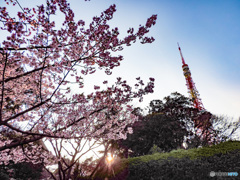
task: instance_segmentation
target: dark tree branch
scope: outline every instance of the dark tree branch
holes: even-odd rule
[[[0,151],[2,151],[8,149],[14,148],[22,145],[27,144],[31,142],[34,142],[41,139],[45,137],[57,138],[62,139],[62,138],[69,139],[78,139],[82,137],[70,137],[58,136],[47,134],[35,133],[27,131],[23,131],[17,128],[13,127],[7,123],[3,124],[9,127],[14,130],[23,134],[30,135],[34,136],[33,137],[29,139],[25,139],[20,141],[11,143],[4,146],[0,147]],[[65,127],[54,131],[53,134],[60,132],[67,129],[68,128],[76,124],[82,120],[86,118],[87,117],[82,117],[77,120],[69,124]],[[90,113],[90,115],[94,115],[92,114],[97,113],[107,108],[108,107],[104,107]]]
[[[24,139],[17,142],[14,142],[1,147],[0,146],[0,151],[2,151],[8,149],[17,148],[15,147],[21,146],[25,144],[26,144],[37,141],[43,138],[43,136],[34,136],[33,138],[29,139]]]
[[[3,123],[5,126],[7,122],[16,118],[32,110],[41,106],[51,100],[51,98],[48,98],[48,99],[36,105],[31,107],[32,108],[26,109],[26,110],[19,113],[3,121]]]
[[[2,122],[2,111],[3,105],[4,91],[4,83],[2,83],[1,101],[0,108],[0,122]],[[7,64],[7,62],[8,58],[7,60],[8,57],[6,53],[6,57],[3,71],[2,78],[2,82],[4,82],[6,68]]]

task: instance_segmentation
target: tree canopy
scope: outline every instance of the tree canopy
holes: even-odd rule
[[[154,91],[154,78],[149,78],[149,82],[145,83],[137,76],[134,89],[126,81],[119,76],[113,85],[103,78],[102,83],[106,85],[105,89],[100,89],[100,84],[96,84],[92,92],[83,92],[84,82],[85,77],[102,69],[106,74],[111,75],[113,69],[119,66],[124,57],[112,52],[118,52],[138,41],[144,44],[153,42],[155,38],[146,36],[152,26],[156,23],[157,15],[153,15],[135,31],[130,27],[125,38],[120,38],[120,33],[117,27],[111,28],[109,22],[116,11],[116,6],[112,5],[99,15],[93,17],[92,21],[88,26],[82,18],[77,19],[67,0],[48,0],[44,3],[32,8],[26,7],[13,0],[5,0],[6,6],[0,8],[0,28],[4,35],[1,39],[0,54],[0,131],[13,134],[13,136],[5,136],[1,132],[0,139],[0,155],[1,163],[7,164],[11,158],[15,163],[27,160],[37,163],[47,164],[48,157],[55,158],[48,154],[40,153],[41,146],[35,143],[43,138],[53,142],[56,152],[60,151],[58,142],[54,145],[54,141],[66,139],[70,144],[72,139],[77,142],[86,139],[118,139],[125,138],[127,133],[131,132],[131,128],[125,128],[129,123],[133,123],[137,117],[131,113],[133,108],[129,104],[134,98],[142,101],[143,96]],[[19,6],[19,12],[8,13],[12,6]],[[55,22],[53,17],[62,13],[63,18]],[[71,170],[72,164],[64,166],[62,176],[67,168]],[[72,84],[78,85],[79,89],[73,91]],[[76,162],[76,156],[69,162]],[[27,124],[26,128],[21,127],[23,123]],[[58,158],[55,162],[60,162]]]
[[[174,92],[160,100],[152,100],[149,105],[148,110],[148,114],[144,116],[141,112],[139,108],[135,109],[134,113],[140,117],[139,120],[134,122],[133,126],[133,133],[127,135],[127,139],[122,139],[117,141],[120,149],[125,150],[125,156],[126,158],[128,153],[131,156],[139,156],[148,154],[152,152],[153,148],[155,148],[155,150],[168,152],[178,148],[183,148],[183,142],[187,143],[188,148],[208,145],[210,144],[214,144],[228,140],[232,138],[232,136],[240,126],[240,121],[236,122],[232,122],[226,117],[216,116],[206,111],[200,112],[192,106],[192,100],[177,92]]]
[[[149,108],[148,115],[144,116],[137,121],[133,125],[133,134],[129,134],[126,140],[119,140],[119,146],[125,148],[128,152],[130,149],[130,156],[138,156],[148,154],[152,147],[155,145],[163,151],[170,151],[176,149],[182,145],[185,136],[187,137],[190,132],[187,128],[187,123],[189,120],[189,115],[187,112],[192,108],[190,99],[187,98],[180,94],[176,92],[166,97],[162,100],[152,100],[149,105],[148,110]]]

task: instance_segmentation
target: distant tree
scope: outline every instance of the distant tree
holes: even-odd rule
[[[164,151],[169,151],[181,147],[185,137],[190,135],[192,133],[187,129],[190,129],[190,125],[186,123],[189,121],[190,117],[189,112],[194,109],[191,106],[191,101],[187,98],[180,94],[176,92],[168,96],[163,99],[163,101],[159,100],[154,100],[150,102],[149,109],[149,114],[141,118],[133,124],[133,134],[129,134],[126,140],[119,140],[119,146],[130,152],[130,156],[136,156],[148,154],[150,150],[154,145],[158,147]]]
[[[168,152],[179,147],[181,147],[184,137],[188,135],[188,132],[184,126],[184,122],[180,122],[175,118],[171,117],[171,118],[163,114],[159,113],[154,113],[156,114],[151,114],[144,117],[143,121],[137,125],[133,127],[133,134],[129,135],[128,136],[126,140],[118,140],[121,142],[121,146],[125,147],[126,146],[133,152],[129,155],[134,156],[138,156],[148,154],[151,148],[155,145],[157,146],[164,151]]]
[[[201,121],[200,124],[202,124],[205,129],[206,130],[201,133],[208,132],[202,136],[198,136],[195,134],[187,139],[188,147],[188,148],[202,146],[208,145],[217,144],[220,142],[225,142],[229,140],[235,140],[239,138],[240,137],[236,134],[239,133],[240,127],[240,117],[237,121],[232,118],[225,116],[221,116],[211,115],[210,119],[209,114],[204,113],[200,115],[198,120]],[[205,120],[208,118],[208,121]]]
[[[230,140],[235,140],[239,138],[240,122],[240,117],[236,120],[227,116],[213,116],[212,121],[212,122],[214,126],[214,131],[217,137],[223,142]]]
[[[148,109],[149,109],[147,117],[140,114],[140,119],[133,124],[133,134],[129,134],[126,140],[118,140],[119,148],[125,149],[125,153],[130,153],[130,156],[138,156],[148,154],[152,147],[157,147],[164,151],[169,151],[181,147],[183,142],[187,143],[188,148],[193,147],[205,146],[211,144],[215,144],[231,139],[231,136],[236,132],[240,125],[240,120],[236,122],[230,122],[227,118],[215,116],[207,111],[201,112],[194,108],[190,99],[176,92],[175,92],[161,100],[152,100],[149,105]]]
[[[218,141],[215,135],[213,126],[212,122],[212,118],[213,118],[211,113],[205,110],[206,111],[200,111],[197,109],[193,107],[193,103],[191,99],[186,97],[181,94],[177,92],[173,92],[170,96],[164,97],[163,101],[158,100],[154,100],[150,102],[149,111],[149,113],[159,112],[162,113],[171,118],[174,118],[181,122],[183,122],[185,129],[189,132],[187,137],[185,135],[185,140],[187,138],[189,144],[189,140],[192,139],[191,143],[195,142],[195,147],[206,145],[210,143],[215,143]],[[195,141],[192,140],[195,139]]]
[[[162,113],[170,117],[177,117],[177,118],[182,120],[187,118],[191,118],[193,115],[193,113],[197,111],[195,108],[193,108],[191,99],[188,98],[181,94],[177,92],[173,92],[168,96],[164,97],[163,100],[152,100],[150,103],[148,108],[149,114],[158,113]]]

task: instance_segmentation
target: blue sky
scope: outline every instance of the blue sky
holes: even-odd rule
[[[112,83],[116,77],[121,76],[129,82],[133,84],[136,77],[142,77],[145,81],[150,77],[155,77],[155,89],[154,93],[145,97],[143,103],[134,102],[134,106],[146,107],[152,99],[161,99],[166,96],[175,91],[188,96],[187,89],[181,67],[181,60],[177,46],[177,42],[179,42],[186,62],[189,66],[192,73],[192,77],[200,94],[203,103],[206,109],[214,114],[231,116],[236,118],[240,117],[240,20],[240,0],[143,0],[93,0],[85,2],[84,0],[69,0],[70,3],[75,13],[76,20],[81,19],[85,20],[89,22],[93,16],[98,15],[112,4],[116,4],[117,10],[111,23],[112,27],[118,26],[121,34],[125,34],[129,27],[133,27],[138,28],[139,24],[144,24],[148,18],[153,14],[158,14],[157,24],[151,29],[150,34],[156,39],[154,43],[144,45],[137,43],[125,49],[120,53],[124,56],[124,60],[119,67],[113,70],[112,76],[107,76],[102,71],[85,79],[86,91],[93,87],[93,84],[101,84],[103,80],[107,79]],[[18,0],[23,5],[30,4],[30,0]],[[45,1],[37,1],[40,3]]]
[[[120,67],[116,68],[113,72],[113,77],[122,76],[130,82],[136,77],[140,76],[147,80],[149,76],[156,79],[156,85],[154,94],[148,95],[142,104],[136,102],[134,105],[142,107],[146,107],[152,99],[161,99],[172,92],[177,91],[187,96],[187,89],[181,67],[181,61],[177,45],[178,41],[182,49],[183,55],[191,70],[193,79],[199,92],[203,103],[206,109],[215,114],[228,116],[238,118],[240,115],[240,28],[240,1],[228,0],[204,0],[200,1],[194,0],[191,1],[187,0],[123,0],[119,1],[109,0],[92,1],[83,3],[78,1],[72,1],[75,9],[85,9],[81,12],[87,12],[82,16],[77,13],[81,17],[86,18],[96,14],[97,15],[111,4],[116,4],[117,10],[111,24],[119,27],[120,31],[124,34],[129,27],[133,27],[137,28],[139,24],[144,24],[146,19],[153,14],[158,14],[157,24],[153,27],[150,33],[156,40],[154,43],[145,45],[137,44],[125,49],[122,53],[125,58]],[[100,73],[94,79],[99,82],[104,75]],[[105,76],[107,79],[111,77]],[[90,78],[89,81],[94,82]]]

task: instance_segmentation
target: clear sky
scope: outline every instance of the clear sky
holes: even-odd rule
[[[101,72],[91,76],[85,80],[86,90],[93,88],[93,84],[102,84],[103,80],[107,79],[111,82],[114,82],[113,78],[121,76],[129,82],[133,84],[136,77],[142,77],[145,81],[150,77],[155,77],[155,89],[154,93],[145,97],[143,103],[139,103],[135,102],[134,105],[144,108],[154,99],[161,99],[166,96],[175,91],[188,96],[186,84],[182,71],[181,65],[181,60],[177,46],[177,42],[179,42],[186,62],[189,66],[195,83],[203,103],[206,109],[214,114],[231,116],[236,118],[240,117],[240,13],[240,0],[137,0],[93,0],[85,2],[84,0],[69,0],[70,3],[75,13],[75,20],[82,19],[89,22],[93,16],[98,15],[112,4],[116,4],[117,10],[111,23],[112,27],[118,26],[121,34],[125,34],[129,27],[133,27],[138,28],[139,24],[144,24],[148,18],[153,14],[158,14],[157,24],[151,29],[150,34],[156,39],[154,43],[144,45],[137,43],[125,49],[121,53],[124,57],[120,67],[113,70],[112,76],[108,76]],[[18,0],[22,6],[31,5],[31,3],[40,3],[45,1]],[[4,4],[0,1],[0,5]]]
[[[144,24],[147,18],[154,14],[158,15],[157,24],[151,29],[150,34],[156,39],[154,43],[145,45],[135,44],[125,49],[122,53],[124,56],[124,60],[118,68],[114,69],[112,77],[116,77],[121,76],[130,82],[139,76],[146,80],[150,77],[155,77],[155,90],[154,94],[148,95],[145,99],[143,103],[135,103],[136,106],[146,107],[152,99],[161,99],[172,92],[177,91],[188,96],[186,84],[181,67],[181,60],[177,46],[177,42],[179,42],[186,62],[189,66],[192,73],[192,77],[200,94],[203,103],[206,109],[214,114],[225,115],[236,118],[240,117],[240,20],[240,1],[236,0],[180,0],[123,0],[119,1],[115,0],[92,0],[89,2],[76,1],[71,0],[75,12],[77,12],[76,16],[85,19],[98,14],[112,4],[116,4],[117,10],[111,23],[113,26],[118,26],[123,35],[129,27],[133,27],[137,28],[139,24]],[[90,79],[85,83],[100,81],[104,73],[100,73]],[[105,80],[111,77],[105,76]]]

